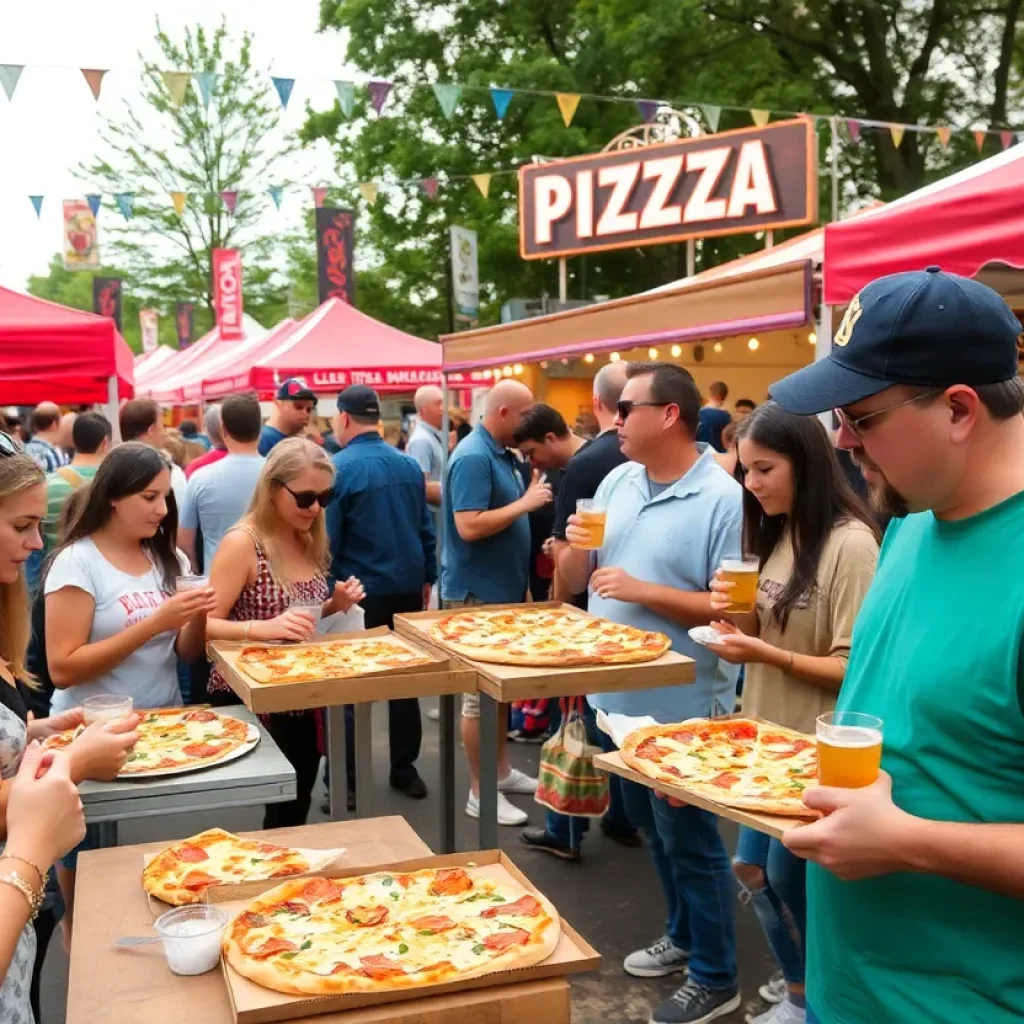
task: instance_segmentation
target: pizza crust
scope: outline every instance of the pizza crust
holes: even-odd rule
[[[671,641],[665,636],[663,646],[657,650],[638,649],[615,655],[569,655],[555,651],[550,653],[521,654],[494,648],[466,647],[455,642],[442,641],[448,649],[470,660],[487,663],[515,665],[531,667],[574,667],[619,664],[638,664],[658,659],[670,649]]]

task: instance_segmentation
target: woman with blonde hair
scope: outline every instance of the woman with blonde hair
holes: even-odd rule
[[[353,578],[330,589],[327,574],[331,559],[323,511],[333,498],[334,468],[323,448],[298,436],[278,443],[268,455],[246,516],[223,539],[210,569],[210,582],[217,595],[215,608],[208,622],[208,636],[213,640],[303,641],[316,634],[316,617],[294,606],[319,605],[322,617],[347,610],[364,597],[360,582]],[[266,715],[265,725],[297,773],[297,799],[266,807],[264,829],[305,824],[319,763],[317,711]],[[211,702],[222,705],[238,702],[215,667],[210,674],[209,691]]]

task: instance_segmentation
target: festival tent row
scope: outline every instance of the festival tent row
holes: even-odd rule
[[[154,368],[162,364],[177,354],[178,350],[161,343],[154,351],[137,354],[134,358],[134,372],[137,379],[144,366],[148,374]]]

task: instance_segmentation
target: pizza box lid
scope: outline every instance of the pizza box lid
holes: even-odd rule
[[[672,650],[651,661],[628,664],[566,667],[505,665],[475,661],[449,651],[444,643],[430,638],[429,629],[435,621],[463,612],[492,611],[502,609],[557,609],[580,618],[597,618],[571,604],[549,601],[530,604],[497,604],[399,614],[394,616],[395,631],[412,639],[421,647],[429,646],[477,673],[479,690],[504,703],[543,697],[560,697],[672,686],[695,682],[696,666],[693,660]]]
[[[406,668],[387,669],[346,677],[294,683],[262,683],[252,678],[237,665],[238,654],[245,648],[278,645],[248,641],[211,641],[208,645],[208,655],[228,684],[253,713],[263,713],[304,710],[352,703],[464,692],[475,689],[475,676],[453,663],[448,654],[380,626],[364,631],[323,635],[304,642],[302,646],[319,646],[338,643],[351,643],[386,635],[415,653],[429,659],[427,663]]]
[[[551,956],[542,963],[526,968],[500,971],[477,978],[391,992],[323,996],[289,995],[264,988],[239,975],[222,959],[221,966],[235,1020],[240,1024],[265,1024],[325,1013],[446,994],[556,977],[597,970],[601,962],[600,954],[561,917],[559,942]],[[382,871],[409,872],[425,868],[460,867],[475,868],[479,874],[515,882],[530,891],[540,892],[501,850],[482,851],[432,856],[369,867],[334,866],[316,874],[330,878],[353,877]],[[215,887],[208,890],[207,901],[222,904],[231,917],[244,910],[251,900],[287,880],[281,879]]]

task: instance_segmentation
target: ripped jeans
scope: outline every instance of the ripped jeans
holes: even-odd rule
[[[751,889],[740,880],[741,901],[750,903],[758,919],[787,983],[800,985],[804,983],[806,931],[806,862],[791,853],[779,840],[745,827],[740,827],[734,864],[758,867],[764,875],[765,883],[761,888]]]

